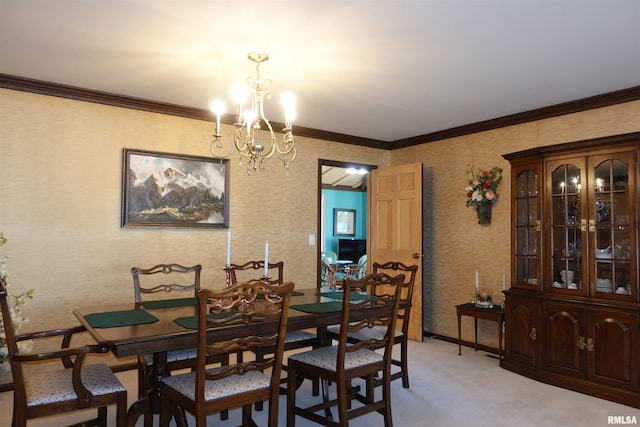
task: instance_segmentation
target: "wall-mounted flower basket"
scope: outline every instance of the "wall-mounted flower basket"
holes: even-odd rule
[[[493,205],[498,199],[497,189],[502,181],[502,168],[495,166],[489,170],[475,169],[469,165],[468,170],[470,177],[468,181],[468,185],[465,189],[467,197],[466,206],[475,206],[479,225],[487,225],[491,224],[492,209]]]
[[[492,212],[493,203],[489,202],[484,202],[486,203],[481,203],[476,206],[477,212],[478,224],[483,225],[487,225],[491,224]]]

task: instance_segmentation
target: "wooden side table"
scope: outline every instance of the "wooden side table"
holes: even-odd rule
[[[463,315],[473,317],[474,319],[475,343],[475,352],[478,348],[478,342],[477,333],[478,319],[492,320],[498,323],[499,348],[498,349],[499,361],[502,357],[502,329],[504,321],[504,311],[498,304],[491,308],[485,308],[477,307],[472,303],[464,303],[456,306],[458,322],[458,337],[459,351],[458,355],[461,355],[461,318]]]

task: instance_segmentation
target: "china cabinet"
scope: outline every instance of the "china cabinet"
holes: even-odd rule
[[[507,369],[548,383],[640,408],[640,310],[638,282],[638,149],[640,145],[640,132],[531,149],[504,155],[511,164],[512,200],[512,247],[511,287],[505,293],[505,354],[502,366]]]

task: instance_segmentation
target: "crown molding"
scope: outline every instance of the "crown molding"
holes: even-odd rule
[[[422,135],[389,142],[303,127],[296,126],[296,136],[305,137],[387,150],[397,149],[475,133],[583,111],[633,101],[640,100],[640,86],[630,88],[514,114]],[[212,122],[214,121],[211,112],[207,110],[154,101],[43,81],[4,74],[0,74],[0,88],[3,88],[107,105]],[[233,118],[227,114],[221,121],[226,124],[233,125]],[[285,127],[283,123],[273,122],[274,128]]]
[[[629,88],[585,98],[505,116],[423,135],[391,142],[391,149],[397,149],[471,134],[525,123],[579,112],[633,101],[640,100],[640,85]]]

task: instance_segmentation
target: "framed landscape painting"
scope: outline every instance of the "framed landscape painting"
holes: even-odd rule
[[[229,228],[228,161],[213,158],[130,149],[124,148],[123,155],[122,227],[160,227]]]

